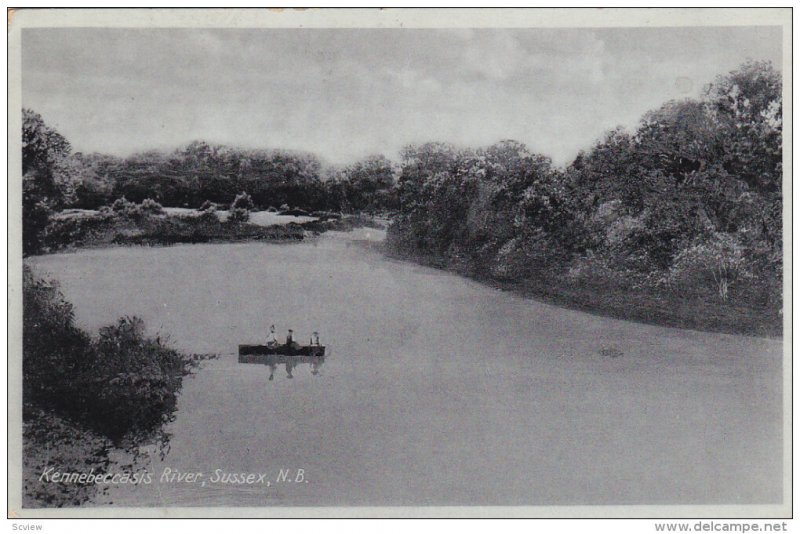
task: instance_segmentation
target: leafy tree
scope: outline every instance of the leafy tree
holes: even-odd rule
[[[252,198],[245,191],[236,196],[230,208],[228,220],[236,223],[248,221],[250,216],[249,211],[255,207]]]
[[[357,162],[342,169],[333,178],[340,187],[341,205],[344,211],[376,211],[395,208],[394,195],[394,171],[392,163],[384,155],[376,155]]]
[[[42,235],[49,220],[49,210],[60,208],[69,201],[73,193],[70,177],[66,171],[64,163],[71,150],[69,142],[60,134],[46,124],[40,115],[28,109],[22,109],[22,158],[23,196],[22,200],[23,230],[23,253],[27,255],[39,252],[42,246]]]
[[[743,180],[752,188],[762,193],[772,193],[780,191],[782,174],[782,75],[767,61],[749,61],[726,75],[718,77],[706,90],[706,99],[713,117],[720,129],[721,139],[722,162],[727,171]]]

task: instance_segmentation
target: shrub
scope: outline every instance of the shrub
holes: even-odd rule
[[[146,198],[141,202],[139,209],[143,212],[153,214],[163,214],[164,212],[162,205],[154,200],[150,198]]]
[[[206,224],[219,224],[219,219],[217,215],[216,210],[213,205],[212,207],[206,209],[199,215],[198,220]]]
[[[108,208],[96,215],[85,217],[67,217],[53,218],[48,225],[44,234],[46,248],[51,251],[57,250],[73,246],[80,246],[94,243],[103,238],[116,224],[114,213]]]
[[[23,398],[26,403],[54,412],[86,426],[118,443],[125,439],[144,439],[160,429],[162,423],[171,418],[183,377],[189,373],[192,363],[190,359],[162,344],[159,338],[153,339],[144,336],[144,324],[140,319],[125,317],[113,325],[101,329],[98,338],[94,339],[74,325],[74,313],[72,305],[64,299],[56,283],[36,278],[26,266],[23,275]]]
[[[672,266],[663,278],[665,285],[680,283],[688,285],[695,284],[701,287],[712,285],[720,298],[724,301],[728,300],[729,291],[736,282],[744,278],[752,277],[752,267],[747,260],[744,247],[738,241],[735,235],[723,233],[715,233],[710,238],[697,241],[680,251]]]
[[[23,270],[23,399],[28,402],[49,406],[57,406],[63,403],[63,397],[70,388],[69,378],[81,373],[91,365],[90,337],[74,326],[74,311],[72,305],[64,299],[56,282],[36,278],[26,265]]]
[[[230,207],[228,221],[235,223],[241,223],[249,220],[249,210],[254,209],[254,204],[250,195],[245,192],[243,192],[236,196]]]
[[[228,221],[235,223],[240,223],[248,221],[250,215],[248,210],[241,208],[230,208],[229,214]]]
[[[141,214],[141,211],[138,205],[133,202],[129,201],[123,196],[123,197],[117,199],[112,203],[111,208],[113,211],[119,215],[130,217],[135,217]]]
[[[146,437],[171,418],[176,406],[177,394],[181,387],[183,377],[189,373],[190,361],[173,349],[163,346],[159,338],[153,339],[144,336],[144,321],[135,317],[123,317],[115,324],[100,329],[99,338],[94,342],[95,362],[93,370],[94,378],[84,392],[94,407],[90,410],[91,425],[116,441],[124,436]]]
[[[41,252],[43,247],[45,230],[50,220],[51,211],[45,202],[36,199],[24,193],[23,194],[23,203],[22,207],[23,215],[22,235],[23,243],[23,253],[25,256]]]
[[[236,196],[231,206],[231,210],[235,209],[239,209],[250,210],[254,209],[254,204],[252,199],[250,195],[245,192],[242,192]]]

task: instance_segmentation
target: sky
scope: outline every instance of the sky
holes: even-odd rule
[[[342,164],[379,152],[395,160],[404,144],[442,141],[470,147],[486,146],[504,139],[514,139],[564,165],[615,126],[633,127],[644,113],[672,99],[700,96],[704,86],[748,59],[772,61],[777,69],[782,63],[780,27],[569,29],[469,29],[451,30],[405,29],[24,29],[22,35],[22,106],[33,109],[72,143],[74,151],[107,153],[123,156],[151,149],[171,150],[195,140],[248,148],[279,148],[314,152],[327,163]]]

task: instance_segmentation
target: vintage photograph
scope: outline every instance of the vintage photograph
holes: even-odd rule
[[[202,10],[162,11],[22,10],[10,18],[9,201],[19,214],[17,272],[10,272],[19,326],[17,347],[9,350],[10,405],[19,407],[8,428],[20,437],[8,460],[20,518],[69,511],[75,515],[206,515],[247,508],[247,515],[329,515],[331,510],[405,510],[404,515],[485,515],[563,515],[668,516],[687,505],[729,516],[791,514],[788,349],[783,346],[792,295],[784,293],[784,224],[791,212],[783,107],[791,79],[790,10],[616,11],[393,10],[225,11],[212,17]]]

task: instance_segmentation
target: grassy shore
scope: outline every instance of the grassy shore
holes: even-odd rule
[[[604,316],[649,324],[714,332],[765,337],[781,337],[783,333],[783,316],[780,310],[751,303],[727,302],[689,293],[676,294],[665,290],[633,288],[596,281],[581,280],[577,281],[547,273],[540,273],[538,277],[512,281],[499,279],[488,273],[467,265],[453,265],[444,258],[401,252],[382,242],[379,247],[389,256],[453,272],[479,281],[490,286],[559,306]]]
[[[214,212],[174,214],[164,213],[146,213],[124,214],[107,211],[75,217],[59,217],[51,219],[44,233],[44,247],[42,252],[55,252],[63,250],[115,246],[146,245],[150,246],[189,243],[253,241],[284,242],[301,241],[310,235],[318,235],[328,231],[348,231],[360,227],[384,227],[372,217],[360,214],[351,215],[329,214],[320,216],[313,220],[266,226],[249,222],[237,222],[220,219]]]
[[[74,248],[106,247],[116,245],[168,245],[182,243],[226,242],[247,240],[298,241],[304,238],[305,230],[298,224],[265,227],[245,222],[221,221],[211,212],[199,215],[138,214],[132,216],[110,212],[102,212],[91,216],[53,219],[47,227],[44,236],[45,249],[50,252]]]

